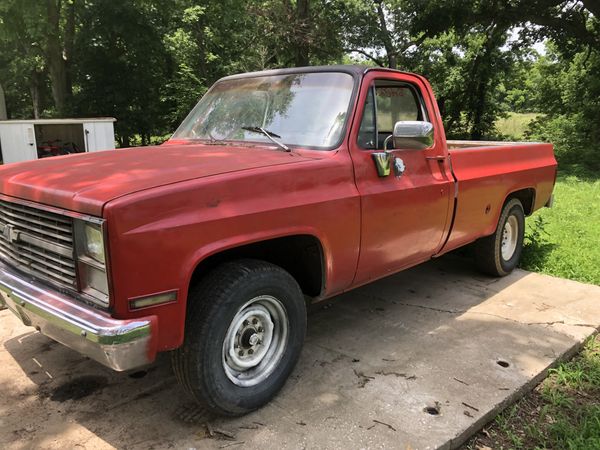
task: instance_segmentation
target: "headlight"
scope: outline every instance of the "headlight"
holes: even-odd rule
[[[102,222],[95,222],[78,219],[75,222],[75,242],[77,261],[79,287],[80,291],[92,297],[96,300],[103,306],[108,306],[109,301],[108,296],[109,292],[105,253],[104,231]]]
[[[92,223],[86,223],[83,225],[84,231],[84,254],[94,259],[101,264],[105,264],[104,245],[102,230],[100,226]]]

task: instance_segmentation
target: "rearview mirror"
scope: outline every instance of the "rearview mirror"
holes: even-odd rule
[[[430,122],[418,121],[399,121],[395,123],[393,134],[393,143],[395,149],[412,149],[416,150],[425,149],[431,147],[433,144],[434,137],[433,126]]]

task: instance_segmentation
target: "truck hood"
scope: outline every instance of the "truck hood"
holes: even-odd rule
[[[294,152],[286,153],[269,147],[195,144],[169,145],[133,148],[63,156],[12,164],[0,167],[0,192],[6,195],[95,216],[101,216],[104,205],[111,200],[131,193],[187,180],[268,166],[287,164],[313,159]]]

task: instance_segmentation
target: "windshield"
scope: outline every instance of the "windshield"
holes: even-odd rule
[[[324,149],[333,148],[339,144],[344,130],[354,83],[351,75],[337,72],[325,72],[321,73],[303,73],[241,78],[218,82],[198,103],[175,133],[172,139],[241,140],[273,143],[265,133],[257,132],[256,128],[261,127],[284,144]]]

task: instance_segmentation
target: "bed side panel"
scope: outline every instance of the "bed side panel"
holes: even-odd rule
[[[518,144],[502,146],[469,148],[450,150],[453,170],[458,182],[458,195],[456,216],[451,235],[442,252],[446,252],[494,232],[503,204],[510,193],[531,187],[535,192],[534,210],[544,206],[550,197],[554,184],[557,165],[551,144]]]

